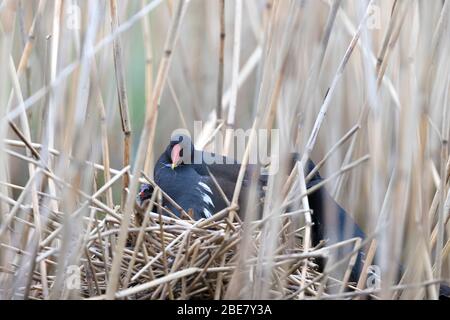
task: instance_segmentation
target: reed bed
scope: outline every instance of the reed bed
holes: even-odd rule
[[[238,223],[210,222],[199,226],[200,222],[175,219],[149,213],[141,227],[128,229],[129,237],[120,268],[121,289],[115,293],[115,298],[139,299],[224,299],[232,276],[238,266],[238,256],[237,249],[240,245],[242,229]],[[86,246],[88,260],[83,258],[82,280],[80,297],[94,299],[103,299],[108,283],[107,275],[111,267],[111,258],[113,251],[108,255],[107,250],[111,250],[108,240],[118,232],[119,223],[109,221],[94,228]],[[299,296],[301,275],[299,262],[321,254],[306,254],[299,245],[296,249],[279,248],[273,262],[274,277],[278,279],[271,293],[273,299],[279,299],[288,297],[295,298]],[[307,279],[312,285],[306,289],[309,296],[316,295],[319,282],[311,283],[317,273],[313,271],[315,266],[311,261]],[[256,258],[248,261],[247,268],[255,273],[256,264],[267,264],[271,261],[260,261]],[[255,230],[253,235],[254,251],[258,251],[261,232]],[[37,298],[44,298],[38,284],[34,289]],[[283,296],[277,289],[277,285],[283,288]],[[51,280],[47,282],[51,285]]]
[[[448,144],[450,133],[450,1],[388,0],[120,0],[79,1],[75,0],[0,0],[0,249],[0,299],[228,299],[438,299],[439,285],[450,282],[450,161]],[[158,190],[148,205],[142,208],[135,201],[139,184],[153,182],[153,165],[168,143],[171,131],[181,128],[194,132],[196,120],[203,124],[193,138],[200,149],[213,150],[212,138],[223,137],[217,152],[231,155],[233,137],[228,129],[248,129],[245,151],[237,156],[242,164],[237,186],[227,209],[205,220],[193,221],[187,214],[178,219],[160,205],[164,194]],[[349,283],[348,275],[334,279],[333,269],[350,270],[355,255],[327,263],[329,252],[349,243],[311,247],[311,212],[308,201],[307,180],[302,169],[310,157],[324,178],[323,185],[369,235],[364,241],[350,240],[355,249],[364,248],[367,260],[358,283]],[[279,159],[279,170],[268,179],[262,219],[256,216],[252,199],[245,208],[237,207],[246,165],[253,159],[251,150],[261,129],[272,137],[269,154]],[[369,286],[368,270],[375,258],[381,277],[377,286]],[[292,151],[302,156],[292,169],[286,160]],[[317,267],[318,258],[327,262],[322,273]],[[400,263],[403,267],[400,279],[397,274]]]

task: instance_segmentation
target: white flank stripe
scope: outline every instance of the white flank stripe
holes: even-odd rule
[[[204,202],[212,206],[213,208],[214,206],[214,205],[211,198],[206,194],[203,193],[202,197]]]
[[[206,183],[200,182],[199,181],[199,185],[208,192],[212,194],[212,192],[208,185],[204,184]]]
[[[212,215],[210,211],[205,208],[204,207],[203,212],[206,218],[208,218],[212,217]]]

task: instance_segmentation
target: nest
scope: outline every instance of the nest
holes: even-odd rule
[[[185,220],[147,212],[146,216],[140,223],[141,227],[129,227],[127,243],[124,250],[120,273],[119,286],[115,298],[138,299],[202,299],[249,298],[258,286],[264,287],[267,292],[266,298],[275,299],[291,299],[315,294],[319,285],[311,282],[319,274],[315,270],[313,255],[305,253],[299,239],[290,242],[287,236],[290,231],[288,219],[283,227],[279,239],[279,246],[270,260],[260,254],[264,222],[254,222],[247,228],[239,221],[231,223],[227,216],[221,220],[216,217],[201,221]],[[119,232],[118,225],[112,220],[104,221],[92,235],[87,252],[86,261],[82,268],[81,291],[82,298],[102,297],[107,289],[111,263],[115,251],[108,239]],[[244,235],[249,236],[245,250]]]

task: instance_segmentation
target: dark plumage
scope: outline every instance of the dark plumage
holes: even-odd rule
[[[323,187],[312,193],[308,198],[310,207],[313,211],[312,218],[313,223],[312,232],[312,241],[313,245],[318,245],[320,241],[325,240],[327,245],[334,244],[352,238],[361,238],[363,241],[366,237],[365,234],[354,220],[330,195],[324,187]],[[349,280],[356,283],[361,272],[363,265],[364,251],[360,250]],[[337,260],[342,259],[353,251],[353,245],[350,244],[335,250],[333,259]],[[307,184],[307,189],[311,188],[319,183],[323,180],[318,171]],[[309,174],[315,167],[314,163],[309,160],[305,172],[305,176]],[[335,272],[342,275],[346,264],[344,264],[344,268],[340,270]]]
[[[240,168],[240,165],[233,159],[217,155],[219,164],[215,163],[207,164],[207,160],[217,156],[214,154],[195,150],[189,138],[185,136],[181,136],[176,140],[171,142],[155,164],[154,175],[156,184],[182,207],[186,212],[191,209],[194,210],[194,219],[206,218],[217,212],[227,207],[225,200],[216,186],[211,175],[215,178],[218,184],[229,200],[232,198]],[[246,190],[251,184],[250,175],[260,167],[251,164],[247,169],[243,184],[242,201],[244,204],[246,200]],[[174,148],[179,144],[183,144],[179,151],[181,155],[176,168],[171,168],[174,162],[172,158],[177,156],[173,154]],[[139,196],[137,200],[142,201],[149,198],[149,194],[142,194],[143,197]],[[181,214],[168,203],[166,206],[176,214]],[[258,184],[262,190],[264,177],[261,177]]]
[[[187,212],[192,209],[195,220],[211,217],[216,210],[216,207],[223,207],[223,200],[216,196],[216,191],[213,187],[209,187],[209,179],[198,174],[192,166],[186,165],[179,166],[175,171],[159,162],[160,167],[155,170],[155,181],[161,189],[169,195],[173,199]],[[169,203],[164,205],[179,217],[181,213]]]
[[[189,137],[185,136],[179,136],[171,141],[156,163],[154,171],[155,183],[182,207],[187,212],[192,209],[195,219],[207,218],[227,207],[227,205],[210,175],[212,174],[228,199],[232,199],[241,164],[233,159],[211,153],[200,151],[195,149]],[[321,240],[325,240],[327,245],[333,244],[344,240],[356,237],[365,238],[365,235],[352,218],[342,207],[337,204],[324,188],[320,188],[309,196],[309,202],[313,213],[312,242],[313,246],[318,245]],[[257,187],[259,192],[263,198],[263,188],[267,183],[267,175],[258,174],[261,169],[260,165],[248,164],[245,174],[240,199],[240,206],[247,202],[247,193],[253,177],[257,177]],[[148,185],[142,185],[138,199],[140,203],[151,197],[152,188]],[[363,251],[360,251],[350,280],[356,280],[362,266]],[[348,245],[336,251],[336,259],[341,258],[352,251],[352,246]],[[307,188],[312,187],[323,180],[317,172],[308,183]],[[305,169],[305,175],[308,175],[315,166],[313,162],[309,160]],[[169,203],[164,201],[165,206],[175,214],[179,216],[180,212]],[[292,164],[299,160],[298,155],[293,154]],[[215,159],[215,163],[211,163],[211,159]]]
[[[211,153],[200,151],[195,149],[189,137],[185,136],[178,136],[170,142],[166,149],[159,158],[155,166],[154,175],[156,184],[182,207],[186,212],[193,210],[195,219],[205,218],[224,209],[227,205],[209,173],[213,175],[228,199],[232,199],[241,164],[233,159]],[[322,240],[326,240],[327,244],[333,244],[349,238],[358,237],[365,238],[364,234],[352,218],[345,210],[336,203],[324,188],[320,188],[309,196],[310,207],[313,211],[313,229],[312,243],[315,247]],[[242,189],[241,204],[246,203],[246,194],[254,176],[258,178],[257,185],[259,191],[263,197],[263,188],[267,183],[267,175],[257,173],[262,168],[258,165],[249,164],[246,169]],[[151,197],[153,189],[150,185],[143,185],[137,199],[141,203]],[[308,183],[307,188],[312,187],[323,180],[317,172]],[[305,169],[305,175],[309,174],[315,166],[313,162],[309,160]],[[180,215],[180,212],[169,203],[164,202],[165,206],[175,214]],[[351,245],[348,250],[340,250],[340,256],[351,251]],[[294,154],[292,162],[299,160],[299,156]],[[361,259],[358,258],[357,268],[360,269]],[[174,160],[178,155],[176,166],[173,167]],[[215,163],[207,162],[215,157]]]
[[[190,139],[185,136],[179,136],[172,140],[155,165],[154,174],[156,184],[187,212],[192,211],[196,220],[209,217],[227,207],[227,205],[210,175],[212,174],[228,199],[232,198],[240,169],[240,163],[233,159],[201,151],[195,149]],[[323,240],[327,246],[349,239],[358,237],[364,240],[366,235],[347,212],[333,199],[323,186],[309,195],[309,205],[313,212],[312,217],[313,222],[312,231],[312,245],[316,246]],[[267,183],[267,175],[257,173],[262,168],[257,165],[249,164],[246,169],[240,197],[240,206],[245,205],[248,190],[253,178],[258,180],[256,184],[259,192],[263,197],[263,188]],[[363,266],[364,250],[359,250],[350,278],[350,282],[357,282]],[[353,243],[331,251],[334,262],[341,259],[353,251]],[[153,188],[149,185],[142,185],[137,201],[141,204],[152,196]],[[318,171],[307,184],[308,189],[323,181]],[[304,170],[306,177],[316,165],[309,159]],[[180,212],[165,200],[162,204],[175,214],[180,216]],[[336,270],[331,276],[342,277],[347,264],[343,264],[343,268]],[[293,154],[292,164],[299,160],[298,154]],[[323,267],[323,262],[318,260],[319,266]],[[215,158],[214,164],[208,161]],[[442,289],[448,288],[442,285]]]

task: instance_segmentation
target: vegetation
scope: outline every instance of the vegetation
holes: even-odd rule
[[[368,297],[386,299],[437,299],[440,284],[450,280],[450,163],[448,142],[450,134],[450,1],[346,0],[113,0],[88,1],[2,0],[0,8],[0,299],[176,299],[181,298],[360,299]],[[241,157],[243,170],[249,160],[250,147],[258,129],[277,129],[280,138],[277,145],[281,169],[269,179],[262,221],[248,215],[243,223],[236,214],[240,183],[228,209],[206,220],[194,221],[161,214],[160,194],[154,193],[154,203],[144,211],[136,206],[135,198],[141,182],[152,182],[153,164],[168,143],[171,131],[181,127],[194,132],[194,120],[203,122],[203,131],[195,137],[198,148],[212,149],[211,137],[224,132],[224,154],[231,152],[227,128],[251,129],[246,151]],[[327,264],[323,273],[316,269],[316,259],[337,248],[311,248],[311,216],[302,168],[310,156],[325,179],[325,187],[370,236],[364,241],[354,241],[355,248],[366,247],[366,272],[375,256],[382,275],[379,286],[371,286],[364,271],[358,283],[348,283],[348,277],[333,280],[331,273],[338,263],[349,265],[351,258]],[[294,150],[303,156],[293,170],[283,160]],[[301,209],[290,213],[285,204],[294,198]],[[398,265],[403,264],[402,277],[396,278]]]

